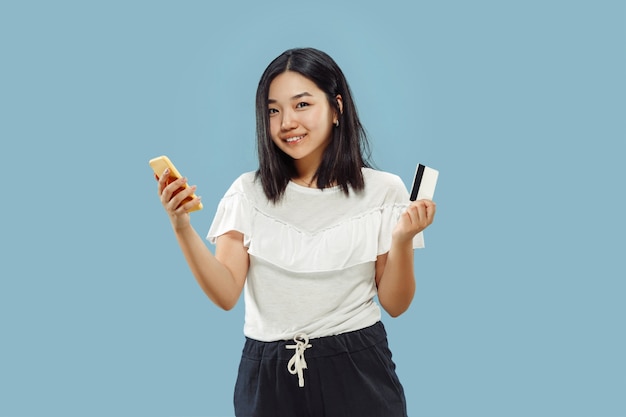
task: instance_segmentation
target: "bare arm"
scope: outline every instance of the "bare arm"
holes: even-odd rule
[[[409,308],[415,293],[415,282],[412,239],[431,224],[434,218],[436,207],[435,203],[429,200],[420,200],[411,204],[407,210],[401,217],[393,232],[391,248],[388,253],[378,256],[376,263],[376,282],[378,289],[378,297],[382,306],[392,317],[396,317],[403,313]]]
[[[207,296],[218,306],[226,310],[232,309],[236,305],[244,285],[249,265],[249,260],[247,251],[243,244],[243,235],[235,230],[218,237],[215,256],[213,255],[203,240],[191,225],[188,210],[200,202],[199,197],[181,206],[181,202],[196,190],[195,186],[189,187],[174,195],[175,191],[179,189],[187,179],[181,178],[167,185],[169,173],[165,172],[159,181],[159,194],[163,205],[168,215],[181,250],[192,272],[198,283]]]
[[[248,266],[248,254],[246,249],[243,245],[243,236],[240,232],[231,231],[219,237],[217,241],[216,254],[212,254],[203,240],[190,225],[189,228],[176,232],[176,237],[193,275],[204,292],[216,305],[225,310],[230,310],[235,306],[239,298],[245,282]]]

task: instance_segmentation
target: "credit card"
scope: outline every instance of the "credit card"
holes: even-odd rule
[[[418,164],[414,178],[410,199],[412,201],[423,199],[427,199],[432,200],[434,195],[435,189],[437,183],[439,171],[422,164]]]

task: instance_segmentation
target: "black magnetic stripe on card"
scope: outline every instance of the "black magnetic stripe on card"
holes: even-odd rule
[[[425,166],[419,163],[418,168],[414,179],[412,191],[410,198],[410,201],[415,201],[417,197],[418,193],[421,183],[425,168]]]

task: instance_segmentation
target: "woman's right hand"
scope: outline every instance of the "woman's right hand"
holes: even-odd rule
[[[183,203],[184,200],[189,198],[196,191],[196,185],[183,188],[187,180],[186,178],[173,179],[170,175],[169,169],[166,169],[158,180],[158,192],[162,204],[171,221],[172,225],[175,230],[180,230],[190,225],[190,217],[188,211],[201,202],[201,198],[197,197],[187,202]]]

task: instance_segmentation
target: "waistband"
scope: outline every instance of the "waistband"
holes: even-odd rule
[[[312,358],[333,356],[339,354],[364,350],[387,339],[387,334],[383,323],[379,321],[373,325],[362,329],[332,336],[328,336],[307,340],[311,347],[306,349],[306,357],[310,359]],[[276,359],[287,362],[291,359],[294,354],[294,350],[286,347],[294,344],[294,340],[284,340],[272,342],[265,342],[259,341],[246,337],[242,355],[247,358],[255,360],[268,359]]]

